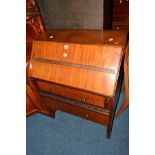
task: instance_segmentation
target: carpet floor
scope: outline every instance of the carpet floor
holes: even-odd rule
[[[57,111],[55,120],[50,118],[41,114],[36,114],[31,116],[27,118],[26,125],[26,154],[29,155],[128,155],[129,153],[129,109],[127,108],[123,114],[119,117],[114,120],[112,135],[110,140],[106,138],[106,127],[90,121],[59,111]],[[125,94],[121,93],[119,103],[117,108],[118,110],[124,100],[124,95]]]

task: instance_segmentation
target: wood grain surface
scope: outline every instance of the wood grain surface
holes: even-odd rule
[[[87,110],[83,108],[78,107],[73,105],[66,104],[62,102],[47,98],[48,97],[42,97],[42,99],[46,105],[47,104],[51,109],[59,110],[75,115],[83,118],[86,119],[90,120],[103,125],[107,125],[109,121],[109,117],[105,115],[100,114],[89,110]]]
[[[116,30],[106,30],[102,31],[100,30],[70,30],[72,29],[67,30],[63,29],[61,30],[56,29],[52,29],[38,35],[36,35],[35,40],[59,42],[77,43],[84,44],[95,44],[95,45],[99,44],[104,45],[102,44],[115,45],[126,45],[128,40],[127,35],[128,32],[126,31],[119,31],[119,32]],[[108,40],[112,38],[112,40]]]
[[[90,104],[102,107],[103,108],[107,107],[105,105],[105,98],[102,96],[97,95],[90,93],[82,91],[75,89],[71,89],[73,88],[66,87],[59,85],[58,85],[51,83],[46,82],[37,80],[36,82],[39,87],[39,89],[52,94],[56,94],[61,96],[73,99],[81,102]]]
[[[113,31],[84,31],[70,30],[66,31],[60,30],[52,31],[55,35],[54,40],[50,40],[50,38],[46,38],[48,33],[44,33],[40,35],[38,39],[33,42],[32,52],[30,66],[30,70],[29,74],[31,77],[41,79],[79,89],[84,90],[95,93],[101,95],[110,97],[114,96],[114,92],[116,87],[119,70],[122,59],[124,52],[124,48],[126,45],[127,37],[127,33],[123,32]],[[59,64],[38,61],[34,59],[37,58],[52,61],[56,61],[75,64],[88,66],[93,67],[103,68],[103,73],[97,70],[90,69],[86,69],[82,67],[70,66]],[[112,73],[104,71],[105,70],[113,71]]]

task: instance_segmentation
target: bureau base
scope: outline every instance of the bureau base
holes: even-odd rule
[[[43,97],[41,97],[47,108],[49,113],[48,115],[52,117],[53,118],[55,118],[55,112],[58,110],[72,114],[91,121],[101,124],[105,126],[107,126],[107,138],[110,138],[111,132],[111,124],[109,127],[109,116],[107,115],[105,115],[98,113],[82,108],[80,108],[80,107],[68,104],[45,97],[41,96]]]

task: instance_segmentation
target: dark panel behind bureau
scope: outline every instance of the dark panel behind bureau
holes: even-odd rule
[[[37,0],[40,8],[44,23],[47,30],[50,29],[98,29],[102,30],[104,26],[104,24],[106,28],[110,27],[111,23],[111,16],[109,11],[108,11],[111,5],[111,0]],[[106,17],[104,21],[104,16]]]

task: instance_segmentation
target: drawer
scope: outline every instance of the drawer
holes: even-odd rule
[[[44,97],[42,97],[42,99],[45,104],[48,108],[48,110],[52,109],[52,110],[56,109],[54,110],[59,110],[65,112],[78,116],[85,119],[93,121],[100,124],[107,125],[108,125],[109,121],[109,116],[107,115],[101,114],[97,112],[92,111],[84,109],[85,108],[81,108],[77,106],[71,105],[61,102],[54,100]]]
[[[129,26],[127,25],[113,25],[112,28],[114,30],[125,30],[129,31]]]
[[[113,10],[113,18],[118,17],[130,16],[129,15],[129,8],[125,7],[115,7]]]
[[[42,90],[46,92],[58,95],[69,98],[85,103],[91,104],[97,106],[101,107],[106,108],[105,103],[105,97],[98,95],[86,92],[71,88],[55,84],[42,81],[37,80],[36,82],[40,90]]]

